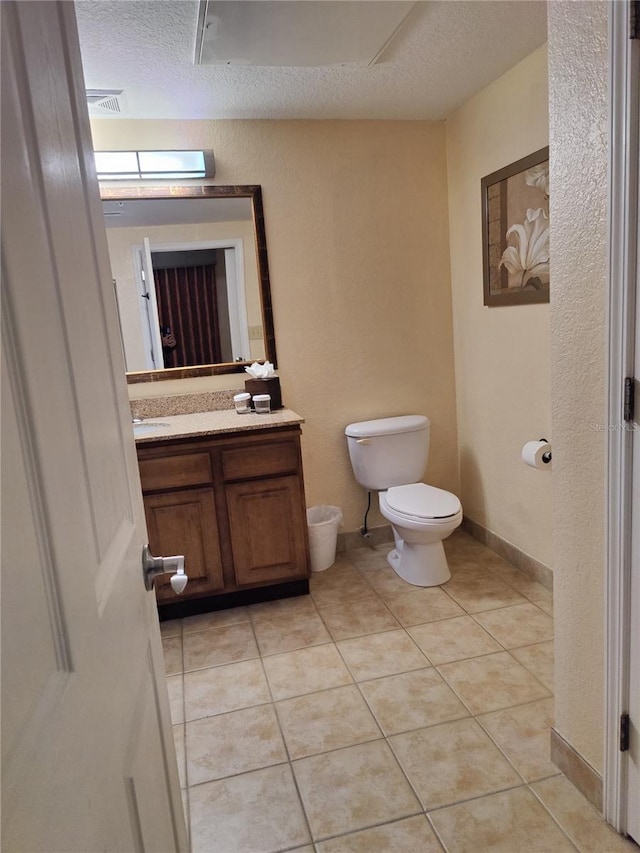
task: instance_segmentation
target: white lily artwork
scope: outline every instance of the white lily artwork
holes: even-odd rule
[[[548,148],[544,148],[482,179],[483,209],[484,304],[491,307],[549,302],[549,173]]]
[[[500,265],[506,267],[510,274],[519,278],[519,287],[522,291],[528,286],[538,289],[542,286],[543,278],[548,284],[549,276],[549,235],[548,216],[543,209],[527,209],[524,224],[513,224],[506,232],[506,239],[514,238],[516,245],[509,245],[503,253]]]
[[[525,173],[525,181],[528,186],[537,187],[543,190],[546,199],[549,199],[549,167],[548,162],[539,165],[527,170]]]

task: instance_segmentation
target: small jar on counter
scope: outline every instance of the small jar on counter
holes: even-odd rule
[[[271,405],[271,398],[269,394],[259,394],[252,397],[253,403],[256,414],[269,414],[271,410],[270,403]]]
[[[250,403],[251,396],[248,392],[243,392],[238,394],[234,395],[234,402],[237,414],[243,414],[251,412]]]

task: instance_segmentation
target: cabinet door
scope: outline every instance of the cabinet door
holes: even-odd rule
[[[236,581],[239,587],[267,582],[284,581],[308,577],[308,554],[305,509],[299,476],[286,476],[257,481],[227,484],[226,488],[232,548]]]
[[[151,551],[156,556],[185,555],[185,571],[189,578],[188,585],[180,600],[195,595],[219,590],[224,586],[213,490],[204,488],[144,496],[144,501]],[[168,576],[155,579],[156,595],[159,602],[175,601],[179,599],[172,591]]]

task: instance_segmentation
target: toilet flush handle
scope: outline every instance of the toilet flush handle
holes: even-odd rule
[[[371,442],[372,441],[368,438],[360,438],[362,439],[357,439],[356,442],[358,445],[363,444],[370,444]]]

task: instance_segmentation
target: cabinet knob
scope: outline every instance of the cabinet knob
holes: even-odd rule
[[[181,594],[187,586],[188,581],[188,577],[185,572],[184,567],[185,559],[183,555],[179,555],[166,557],[155,557],[152,555],[148,545],[143,546],[142,560],[143,576],[146,589],[151,591],[154,585],[155,577],[162,574],[172,574],[170,581],[173,591],[177,594]]]

